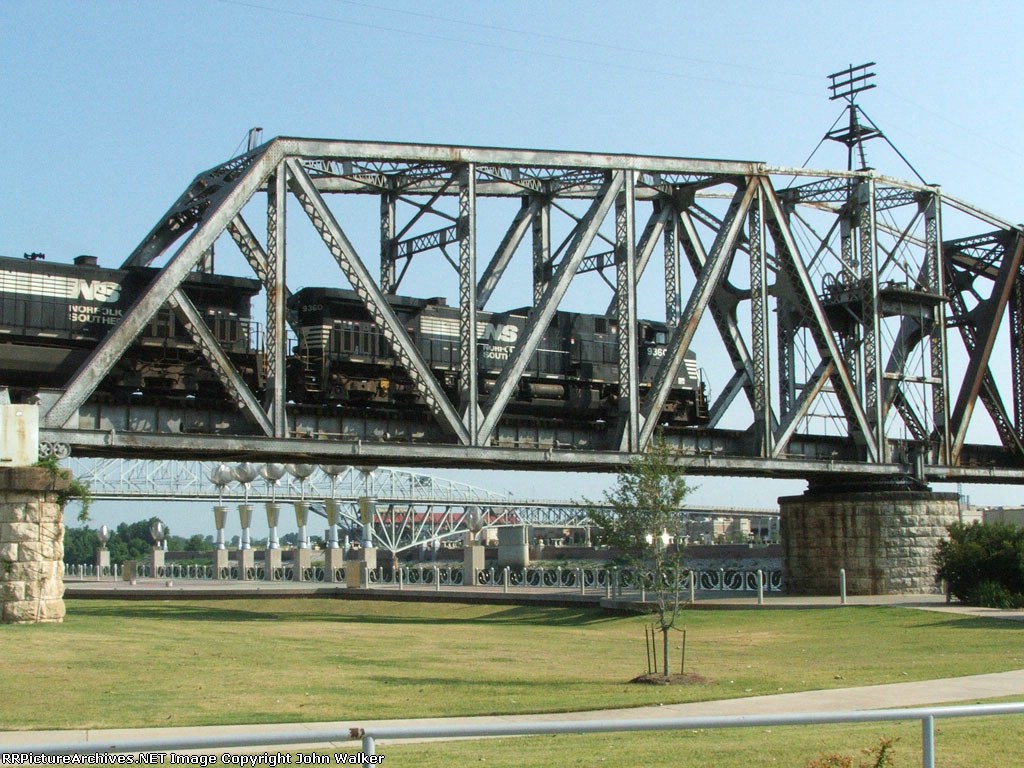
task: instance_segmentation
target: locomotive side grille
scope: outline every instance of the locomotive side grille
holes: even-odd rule
[[[0,292],[25,294],[57,298],[72,299],[80,298],[79,279],[54,275],[41,274],[29,272],[17,272],[6,270],[0,270]]]
[[[419,333],[426,335],[458,338],[459,334],[459,320],[454,318],[423,317],[419,317]],[[477,339],[485,339],[487,335],[488,322],[477,321]]]
[[[685,358],[684,364],[688,381],[696,382],[699,376],[699,371],[696,359],[692,358]]]

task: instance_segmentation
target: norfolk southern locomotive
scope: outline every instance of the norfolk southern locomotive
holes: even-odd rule
[[[292,295],[289,306],[298,318],[299,343],[295,351],[291,396],[297,402],[393,406],[416,402],[411,382],[396,364],[381,333],[352,290],[305,288]],[[525,371],[505,412],[596,419],[613,415],[618,403],[618,329],[615,320],[602,316],[557,311]],[[459,311],[438,298],[424,300],[393,296],[387,299],[422,356],[454,401],[459,377]],[[477,314],[478,378],[481,395],[490,392],[523,335],[529,309]],[[707,408],[694,354],[689,352],[663,411],[663,420],[674,426],[707,422]],[[642,396],[649,388],[658,364],[667,352],[668,328],[663,322],[639,321],[640,390]]]
[[[41,388],[61,387],[114,326],[159,271],[153,268],[110,269],[98,267],[95,256],[77,256],[74,265],[43,262],[27,259],[0,258],[0,386],[6,386],[15,397],[29,395]],[[120,359],[97,390],[97,397],[119,402],[143,391],[149,400],[182,399],[210,403],[223,398],[223,389],[204,361],[197,344],[168,307],[159,310],[136,339],[129,354]],[[257,280],[198,273],[191,274],[182,289],[203,315],[215,338],[252,386],[258,386],[258,368],[251,331],[250,301],[261,289]]]
[[[97,266],[95,257],[78,257],[73,265],[0,257],[0,384],[21,400],[42,388],[60,388],[125,313],[158,272],[154,268],[107,269]],[[412,384],[354,291],[328,288],[303,288],[289,299],[289,313],[298,340],[287,362],[287,395],[297,408],[409,411],[421,406]],[[599,420],[613,418],[618,406],[618,329],[614,318],[557,311],[527,367],[505,412],[523,417]],[[169,307],[158,311],[97,389],[94,399],[124,402],[143,395],[147,403],[187,401],[213,408],[224,399],[223,388],[202,357],[200,349]],[[184,282],[183,291],[203,315],[212,333],[254,392],[261,395],[263,358],[257,324],[251,320],[251,303],[262,287],[257,280],[195,272]],[[443,299],[387,298],[425,361],[453,401],[457,401],[459,369],[459,315]],[[491,390],[524,333],[528,309],[478,314],[478,381],[483,396]],[[694,354],[689,353],[663,411],[663,421],[676,426],[706,423],[707,407]],[[650,387],[656,367],[667,351],[668,327],[661,322],[639,321],[640,396]]]

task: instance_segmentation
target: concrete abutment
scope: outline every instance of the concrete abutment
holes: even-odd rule
[[[846,592],[851,595],[924,594],[940,591],[935,579],[934,556],[939,542],[948,536],[947,527],[959,519],[959,502],[956,494],[933,492],[929,490],[852,488],[833,489],[812,486],[803,496],[788,496],[779,498],[783,552],[783,587],[789,595],[838,595],[840,591],[840,571],[845,570]]]

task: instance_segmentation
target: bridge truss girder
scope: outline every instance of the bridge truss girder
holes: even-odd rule
[[[614,469],[647,446],[660,429],[666,400],[700,329],[712,328],[733,371],[714,382],[709,426],[660,430],[682,450],[681,462],[696,473],[808,476],[832,472],[1007,481],[1023,480],[1020,320],[1021,229],[929,188],[866,172],[797,171],[744,162],[279,138],[198,176],[124,264],[162,267],[152,283],[60,392],[44,400],[43,440],[68,443],[78,455],[120,454],[276,457],[418,465]],[[293,200],[340,271],[323,283],[353,288],[431,415],[410,427],[385,419],[355,427],[345,418],[292,410],[286,401],[283,362],[288,355],[289,238],[285,225],[288,200]],[[608,424],[524,425],[507,414],[524,372],[567,293],[595,273],[608,290],[595,313],[613,316],[618,326],[619,420]],[[139,406],[134,414],[92,403],[90,396],[152,316],[166,304],[184,319],[235,407],[234,414],[179,416]],[[179,287],[190,271],[210,266],[212,249],[233,243],[265,287],[266,300],[266,391],[253,393],[205,331]],[[385,298],[401,287],[412,263],[435,255],[457,278],[460,354],[457,393],[451,396]],[[525,252],[528,317],[519,342],[493,386],[482,388],[475,359],[477,315],[491,304]],[[671,325],[670,339],[649,386],[638,379],[636,319],[660,312]],[[362,222],[345,204],[367,196],[379,198],[378,244],[361,252],[350,235]],[[979,398],[994,421],[1000,446],[967,442]],[[1010,361],[1013,409],[1003,408],[993,364]],[[513,209],[489,247],[480,222],[491,207],[506,211]],[[995,232],[986,260],[962,253],[979,230]],[[1005,314],[1015,346],[1001,358],[995,344]],[[262,243],[249,224],[262,196],[267,225]],[[949,209],[968,236],[946,240],[943,230]],[[950,364],[954,339],[946,325],[959,328],[964,366]],[[370,249],[381,256],[374,270],[363,259]],[[691,266],[692,281],[678,268],[681,254]],[[801,184],[777,187],[777,180],[793,177]],[[989,281],[993,289],[982,296],[976,284]]]

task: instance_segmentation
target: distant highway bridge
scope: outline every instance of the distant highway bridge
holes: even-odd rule
[[[446,479],[391,468],[317,467],[296,468],[300,474],[310,473],[301,479],[281,466],[277,482],[255,474],[259,468],[248,464],[240,474],[239,465],[229,466],[217,462],[71,458],[64,463],[78,479],[88,484],[94,500],[143,500],[221,504],[259,504],[274,501],[285,504],[298,501],[323,516],[325,499],[337,499],[340,516],[352,527],[360,525],[359,498],[370,497],[374,504],[374,535],[378,546],[393,552],[467,533],[467,516],[476,511],[487,528],[516,525],[561,528],[587,527],[589,510],[602,505],[568,501],[521,500]],[[778,516],[778,509],[749,509],[696,506],[683,509],[695,519],[730,517],[764,519]],[[233,468],[239,476],[253,478],[246,484],[230,473]]]

